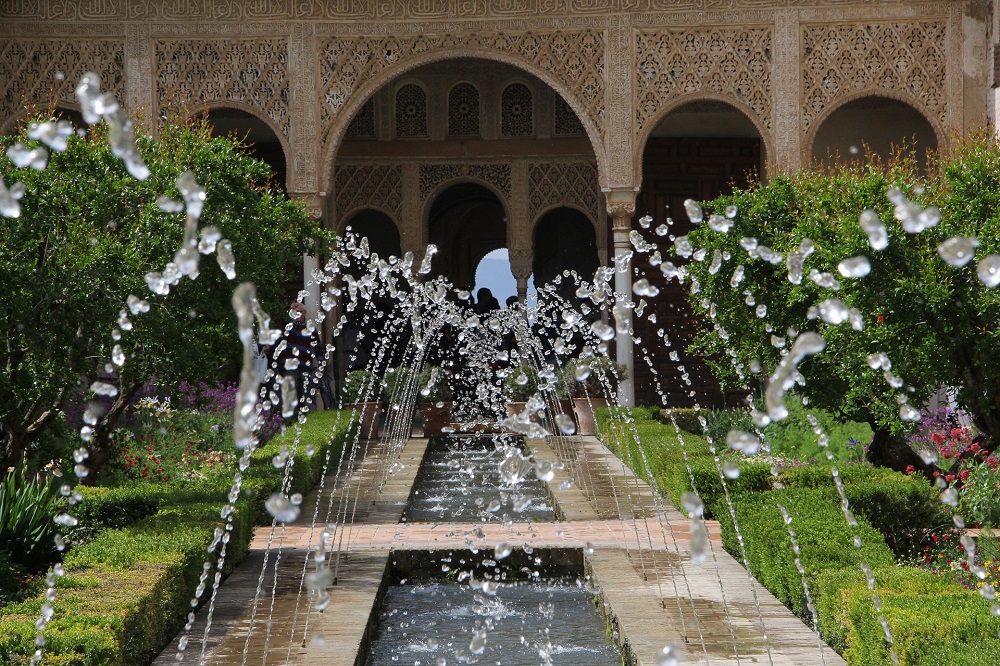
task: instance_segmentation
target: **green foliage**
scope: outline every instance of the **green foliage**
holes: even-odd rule
[[[862,518],[858,519],[857,533],[862,539],[862,548],[856,548],[853,543],[854,533],[847,523],[841,510],[838,495],[834,490],[806,489],[785,489],[743,495],[734,503],[736,516],[743,538],[750,569],[754,576],[783,603],[806,621],[812,621],[808,610],[801,576],[794,562],[795,555],[779,505],[783,506],[792,518],[791,526],[796,533],[807,582],[812,582],[822,571],[857,566],[864,562],[873,567],[892,565],[894,560],[880,533]],[[727,510],[716,507],[715,514],[719,521],[724,547],[738,559],[742,559],[732,519]]]
[[[887,544],[899,558],[909,557],[927,542],[932,532],[951,522],[940,497],[940,492],[922,475],[905,476],[898,473],[895,478],[878,481],[845,484],[845,492],[853,512],[858,516],[864,518],[881,532]]]
[[[10,564],[18,566],[31,573],[41,572],[60,558],[53,539],[58,532],[54,519],[59,485],[53,476],[46,483],[28,475],[24,464],[7,473],[0,480],[0,542]]]
[[[997,638],[1000,621],[989,613],[989,603],[973,591],[965,590],[949,579],[913,568],[885,567],[874,569],[875,591],[881,599],[883,614],[889,625],[900,664],[911,666],[932,664],[938,666],[954,664],[984,666],[995,664],[1000,656],[1000,642]],[[820,619],[820,632],[829,643],[844,654],[850,665],[874,666],[891,662],[882,629],[863,573],[857,567],[822,572],[815,582],[815,601]]]
[[[398,366],[400,367],[390,368],[385,372],[382,383],[382,401],[388,404],[401,401],[405,398],[405,391],[411,390],[411,385],[414,379],[412,367],[404,366]]]
[[[230,490],[229,479],[213,478],[184,485],[139,484],[113,489],[86,489],[81,511],[99,517],[117,502],[158,503],[158,511],[120,528],[104,530],[88,542],[73,548],[64,560],[69,575],[58,580],[55,615],[47,630],[46,663],[86,666],[101,664],[128,666],[150,662],[184,623],[214,529],[224,526],[218,514]],[[246,555],[258,518],[267,515],[262,505],[268,496],[279,489],[285,469],[275,469],[271,461],[284,445],[295,452],[290,457],[292,480],[288,493],[307,492],[318,479],[328,458],[335,466],[346,440],[347,412],[326,411],[309,414],[295,447],[296,431],[291,429],[256,452],[243,476],[243,490],[236,505],[225,573],[231,571]],[[34,649],[34,623],[41,612],[44,594],[6,607],[0,615],[0,656],[4,663],[27,664]],[[315,448],[313,456],[307,455],[306,448]]]
[[[151,296],[143,278],[149,271],[161,271],[182,242],[183,216],[159,210],[156,200],[161,193],[180,200],[174,180],[186,169],[208,190],[200,225],[217,227],[233,246],[238,280],[256,283],[258,299],[266,310],[279,311],[284,305],[283,287],[285,264],[296,261],[326,236],[295,202],[264,188],[271,173],[266,164],[246,155],[239,144],[228,138],[211,138],[207,126],[161,126],[155,139],[140,133],[137,144],[152,173],[146,181],[136,181],[112,154],[103,128],[92,128],[86,138],[71,137],[66,152],[52,154],[46,170],[16,169],[7,159],[0,163],[0,175],[7,183],[24,182],[21,217],[0,224],[0,327],[4,337],[3,365],[8,372],[0,387],[0,418],[11,434],[0,443],[0,459],[14,456],[44,428],[31,426],[41,417],[43,426],[52,420],[66,390],[104,366],[111,356],[111,333],[130,294],[149,298],[150,312],[134,318],[135,327],[120,340],[128,361],[121,370],[121,386],[138,386],[154,375],[162,386],[171,386],[183,379],[216,381],[235,376],[241,355],[230,300],[234,285],[214,264],[214,258],[204,258],[198,281],[182,280],[168,297]],[[22,134],[4,139],[4,145],[17,141],[36,146]]]
[[[351,404],[363,401],[376,401],[381,395],[381,390],[373,373],[363,369],[356,369],[346,374],[340,393],[343,404]]]
[[[82,495],[82,499],[73,507],[65,507],[79,522],[78,526],[65,530],[65,536],[70,540],[77,543],[91,539],[103,530],[123,528],[147,516],[156,514],[162,500],[161,485],[150,483],[139,483],[117,487],[98,487],[77,486],[76,491]]]
[[[510,402],[525,402],[538,391],[538,373],[534,366],[530,365],[522,365],[510,369],[508,374],[504,377],[503,384],[504,393]]]
[[[976,276],[975,262],[957,270],[941,260],[936,246],[955,235],[979,238],[978,257],[1000,251],[1000,146],[985,133],[959,142],[925,177],[919,174],[912,160],[833,171],[805,170],[793,175],[777,175],[768,184],[720,198],[708,204],[715,212],[733,204],[738,210],[732,229],[724,235],[703,226],[690,234],[694,247],[731,253],[733,259],[715,274],[709,272],[709,262],[692,262],[687,267],[701,290],[691,301],[696,312],[703,313],[702,301],[716,304],[716,323],[730,334],[724,343],[707,330],[698,336],[692,350],[707,355],[725,386],[743,386],[734,369],[758,359],[768,373],[780,362],[779,350],[771,346],[768,325],[777,331],[818,329],[827,340],[827,350],[799,366],[807,381],[803,390],[812,404],[899,433],[902,429],[894,390],[888,390],[882,370],[869,368],[865,357],[874,351],[890,352],[894,371],[916,390],[907,394],[911,404],[919,404],[939,386],[960,386],[959,402],[976,416],[977,425],[995,436],[1000,433],[996,399],[1000,392],[1000,337],[994,323],[1000,316],[1000,293],[983,285]],[[815,244],[815,251],[805,262],[806,277],[798,285],[789,282],[784,262],[776,266],[749,257],[738,241],[749,236],[785,255],[809,237]],[[917,235],[906,234],[893,217],[893,207],[885,193],[895,185],[917,204],[941,208],[941,224]],[[806,312],[819,301],[835,295],[862,313],[866,323],[863,332],[810,320]],[[841,291],[820,288],[808,276],[810,269],[836,274],[840,260],[861,255],[871,257],[872,271],[865,279],[840,278]],[[872,208],[886,223],[890,244],[884,251],[873,252],[858,222],[859,213]],[[745,265],[745,283],[751,286],[757,301],[773,305],[763,320],[744,304],[742,291],[729,285],[736,264]],[[735,348],[735,359],[723,353],[726,347]]]

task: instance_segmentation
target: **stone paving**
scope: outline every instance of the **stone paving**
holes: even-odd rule
[[[303,504],[299,522],[280,528],[258,528],[248,557],[218,591],[209,639],[203,643],[206,609],[200,611],[186,651],[176,660],[177,640],[158,657],[156,664],[361,664],[392,550],[490,549],[503,542],[515,547],[583,549],[587,566],[629,662],[656,666],[662,646],[671,641],[684,645],[684,664],[735,664],[768,663],[778,666],[845,663],[722,549],[716,523],[707,522],[710,539],[707,561],[696,563],[689,558],[690,521],[661,498],[594,437],[551,437],[526,442],[536,459],[562,463],[547,486],[560,521],[549,523],[400,523],[428,439],[411,439],[394,444],[373,441],[359,445],[356,460],[346,459],[341,474],[328,476]],[[314,549],[324,528],[333,534],[338,551],[331,605],[319,613],[302,585],[307,553]]]

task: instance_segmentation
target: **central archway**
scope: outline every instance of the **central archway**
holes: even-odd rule
[[[471,289],[475,281],[475,269],[486,255],[495,250],[506,247],[507,231],[507,216],[503,205],[495,193],[479,183],[466,182],[449,186],[435,198],[428,214],[427,235],[429,242],[435,244],[439,251],[435,258],[433,273],[445,277],[458,287]]]

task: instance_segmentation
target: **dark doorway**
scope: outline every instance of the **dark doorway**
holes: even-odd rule
[[[539,221],[535,229],[532,268],[536,287],[550,282],[565,270],[573,270],[584,280],[591,281],[599,263],[594,226],[587,216],[577,210],[566,207],[560,207],[546,213]],[[565,279],[559,286],[559,293],[572,303],[575,297],[576,285]]]
[[[757,138],[697,138],[653,137],[647,143],[643,157],[643,177],[632,228],[639,229],[648,240],[659,245],[665,259],[672,254],[672,244],[667,237],[656,236],[653,229],[673,218],[670,235],[679,236],[688,233],[693,227],[686,215],[683,203],[688,198],[704,201],[732,191],[733,187],[744,187],[756,180],[761,158],[761,141]],[[648,255],[636,255],[632,265],[660,289],[660,294],[648,304],[645,317],[636,319],[636,332],[650,351],[658,374],[655,378],[639,352],[635,356],[635,391],[637,404],[661,404],[654,380],[658,379],[671,407],[685,407],[697,404],[713,407],[736,402],[743,393],[724,394],[710,369],[701,358],[688,354],[687,348],[701,323],[693,317],[686,299],[687,285],[666,281],[658,267],[649,266]],[[649,229],[641,229],[637,219],[647,214],[654,218]],[[670,343],[669,348],[657,337],[658,329],[663,329]],[[690,384],[685,382],[678,364],[685,366]],[[656,323],[648,322],[649,312],[656,313]],[[679,362],[670,360],[669,355],[676,350]]]
[[[337,346],[344,351],[343,366],[345,372],[366,367],[378,353],[377,348],[388,329],[388,322],[398,308],[398,302],[384,291],[378,290],[371,297],[354,308],[343,313],[347,318],[342,335],[342,344]],[[351,215],[344,227],[344,231],[354,233],[359,244],[366,239],[371,255],[368,259],[360,259],[352,256],[350,266],[344,268],[344,272],[359,280],[368,271],[370,263],[376,254],[379,259],[388,262],[392,257],[399,258],[401,254],[400,237],[396,224],[389,216],[379,210],[367,209]],[[382,359],[382,366],[397,366],[401,361],[408,337],[405,333]],[[396,286],[401,290],[406,289],[405,283],[399,280]]]
[[[458,288],[472,289],[475,277],[474,270],[489,252],[506,246],[506,216],[503,206],[495,194],[484,186],[473,183],[460,183],[445,189],[435,200],[430,211],[428,221],[428,241],[437,246],[439,253],[434,259],[432,273],[446,277]]]

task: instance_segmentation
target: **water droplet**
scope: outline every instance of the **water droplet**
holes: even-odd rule
[[[856,257],[848,258],[841,261],[838,265],[838,271],[843,277],[854,278],[860,278],[869,274],[871,270],[871,265],[869,259],[864,256],[858,256]]]
[[[298,516],[300,511],[299,507],[294,504],[284,495],[280,493],[273,493],[265,503],[265,508],[278,522],[285,523],[293,522]]]
[[[908,404],[902,404],[899,409],[899,418],[905,422],[916,422],[921,420],[920,412]]]
[[[8,157],[15,166],[19,168],[23,168],[30,167],[35,170],[40,171],[45,169],[48,163],[48,152],[43,148],[39,147],[31,149],[22,144],[19,143],[9,146],[6,152]]]
[[[505,542],[501,542],[495,547],[494,552],[494,559],[499,560],[504,559],[510,555],[513,549],[509,544]]]
[[[818,304],[818,311],[821,319],[825,322],[832,325],[838,325],[848,320],[850,316],[849,310],[845,303],[839,298],[833,297],[823,301]]]
[[[747,455],[753,455],[757,453],[760,447],[760,442],[758,438],[751,433],[736,429],[732,429],[727,434],[726,441],[728,446]]]
[[[114,386],[105,382],[99,381],[94,381],[90,387],[91,392],[100,396],[115,397],[118,393],[118,389]]]
[[[937,250],[943,260],[950,265],[954,267],[962,267],[971,261],[975,253],[975,249],[979,244],[978,240],[974,237],[967,237],[957,236],[949,239],[938,245]]]
[[[733,221],[731,217],[713,214],[709,218],[708,225],[712,230],[721,233],[727,233],[733,225]]]
[[[683,204],[687,215],[692,224],[700,224],[703,220],[703,211],[701,206],[697,202],[692,199],[686,199]]]
[[[977,273],[980,280],[983,284],[990,288],[996,287],[1000,282],[1000,255],[990,254],[980,260],[977,267]]]
[[[726,478],[730,479],[734,479],[738,478],[740,474],[740,470],[739,466],[735,463],[731,461],[725,461],[722,465],[722,471]]]
[[[875,250],[884,250],[888,245],[888,235],[885,227],[878,215],[875,211],[868,209],[859,214],[859,224],[868,237],[870,247]]]
[[[24,191],[24,185],[20,182],[16,182],[8,188],[2,178],[0,178],[0,216],[11,218],[16,218],[20,217],[21,210],[18,201],[23,197]]]
[[[560,413],[555,416],[556,424],[561,434],[566,435],[573,435],[576,431],[576,426],[572,417],[566,414]]]
[[[235,257],[232,247],[230,240],[222,239],[217,243],[216,250],[217,261],[220,267],[228,279],[232,280],[236,278]]]

